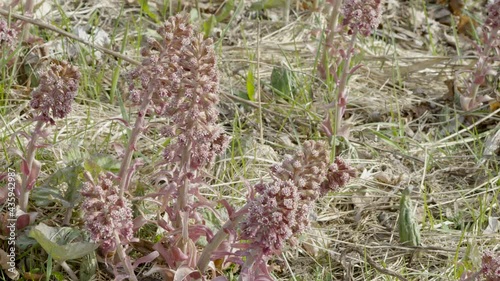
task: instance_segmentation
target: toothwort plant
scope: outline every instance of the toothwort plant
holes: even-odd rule
[[[40,84],[32,93],[32,98],[30,102],[31,109],[34,109],[34,120],[36,123],[34,130],[29,137],[29,141],[24,155],[20,154],[22,158],[21,170],[22,174],[22,184],[19,191],[20,197],[19,203],[21,210],[27,211],[30,192],[34,186],[37,178],[40,171],[41,163],[35,159],[36,149],[41,146],[37,143],[39,137],[46,137],[45,126],[55,124],[54,118],[64,118],[68,115],[72,108],[71,104],[76,96],[80,77],[80,73],[77,68],[64,61],[60,61],[52,60],[46,69],[40,75]]]
[[[328,81],[332,78],[335,83],[334,94],[334,101],[327,105],[326,110],[333,109],[333,125],[332,120],[331,112],[328,112],[322,124],[322,128],[328,137],[337,136],[337,135],[347,137],[349,133],[348,128],[342,125],[342,118],[346,110],[349,90],[347,85],[349,77],[362,65],[351,66],[351,60],[356,51],[355,46],[358,33],[359,34],[366,37],[370,35],[375,28],[380,24],[382,9],[381,0],[370,0],[366,1],[358,0],[332,0],[327,2],[332,5],[326,32],[326,42],[323,48],[322,62],[318,67],[319,73]],[[335,35],[339,35],[343,39],[347,33],[349,36],[347,48],[342,48],[340,43],[335,47],[333,43]],[[342,23],[341,27],[337,29],[338,14],[342,15]]]
[[[316,200],[321,196],[331,191],[336,191],[345,186],[350,179],[355,176],[355,170],[345,163],[342,159],[337,157],[332,164],[329,164],[329,149],[326,143],[321,141],[306,141],[303,145],[302,150],[297,152],[294,156],[287,155],[281,165],[273,165],[270,170],[272,181],[260,183],[251,188],[246,205],[237,211],[229,211],[230,218],[210,241],[203,251],[198,263],[198,268],[202,273],[206,270],[209,260],[219,259],[240,264],[242,268],[239,279],[245,281],[256,280],[272,280],[267,265],[268,260],[273,256],[281,253],[287,245],[297,245],[297,238],[309,225],[309,217]]]
[[[478,95],[478,91],[480,86],[485,84],[487,76],[494,76],[498,73],[493,67],[495,61],[499,61],[500,53],[500,0],[497,0],[488,7],[488,16],[483,27],[481,36],[482,38],[482,46],[476,44],[476,49],[479,57],[474,69],[470,73],[469,77],[465,80],[466,89],[460,96],[460,103],[463,110],[470,111],[476,109],[483,103],[494,99],[486,95]]]
[[[212,39],[206,39],[190,24],[187,16],[181,14],[169,18],[158,30],[161,40],[148,39],[147,46],[140,51],[144,58],[141,65],[130,73],[130,77],[138,82],[130,85],[131,101],[142,105],[140,113],[142,117],[148,110],[166,118],[170,121],[162,130],[162,134],[171,140],[164,150],[164,173],[170,181],[160,192],[163,212],[168,216],[157,219],[159,225],[170,234],[154,245],[155,249],[160,253],[171,269],[176,269],[182,266],[195,268],[197,257],[196,241],[203,236],[212,236],[211,231],[205,226],[198,209],[208,201],[199,194],[199,188],[206,184],[204,179],[207,175],[204,171],[214,164],[216,156],[221,154],[227,147],[229,140],[222,127],[216,124],[218,117],[217,103],[219,102],[218,93],[219,82]]]
[[[319,141],[306,141],[303,145],[303,149],[293,156],[287,156],[281,165],[276,165],[271,168],[272,183],[258,183],[254,188],[254,192],[248,202],[248,213],[244,221],[240,225],[241,230],[240,239],[249,240],[247,244],[239,245],[243,248],[238,254],[246,256],[241,273],[240,280],[272,280],[267,267],[267,261],[273,255],[280,254],[286,244],[297,245],[296,237],[309,227],[309,215],[314,206],[316,199],[330,191],[336,191],[347,184],[350,179],[355,176],[355,170],[348,166],[342,159],[337,157],[333,164],[329,165],[329,153],[326,143]]]

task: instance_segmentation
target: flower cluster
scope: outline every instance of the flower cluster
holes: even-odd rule
[[[490,251],[486,251],[483,255],[482,260],[482,264],[481,273],[483,277],[484,277],[486,281],[495,281],[500,280],[500,255],[494,253]]]
[[[167,137],[177,137],[177,141],[165,149],[165,157],[168,162],[183,162],[182,156],[188,149],[190,154],[189,163],[183,163],[190,170],[196,170],[213,163],[215,157],[225,149],[229,141],[221,126],[216,125],[218,118],[218,111],[216,107],[219,101],[218,96],[218,89],[219,81],[216,66],[216,61],[212,39],[204,39],[202,34],[193,34],[193,30],[186,17],[178,16],[166,22],[159,32],[165,39],[176,43],[176,48],[169,53],[171,57],[169,81],[170,85],[166,89],[166,94],[169,98],[166,109],[167,116],[171,116],[172,124],[165,128],[164,132]]]
[[[132,78],[140,78],[141,86],[139,90],[135,85],[131,85],[131,99],[139,103],[145,91],[154,91],[153,100],[157,112],[170,118],[172,124],[163,129],[163,135],[177,139],[165,149],[165,159],[172,163],[181,163],[188,170],[195,170],[205,167],[213,162],[216,156],[226,148],[229,139],[224,133],[222,127],[215,125],[218,118],[217,105],[219,101],[218,94],[219,81],[216,66],[216,60],[212,39],[203,39],[203,35],[195,31],[185,15],[179,15],[170,18],[159,28],[158,32],[163,38],[162,42],[150,40],[148,46],[142,50],[142,54],[147,57],[143,62],[143,66],[130,74]],[[189,158],[184,156],[189,149]]]
[[[76,96],[80,78],[80,73],[77,68],[64,61],[58,61],[54,60],[50,62],[48,69],[40,74],[40,84],[32,93],[32,97],[30,106],[41,114],[36,118],[45,122],[55,123],[53,118],[63,118],[68,115],[72,108],[71,104]]]
[[[306,141],[303,146],[303,150],[296,153],[294,157],[287,156],[281,165],[276,165],[271,168],[271,175],[274,182],[257,184],[254,188],[258,195],[249,202],[249,211],[246,220],[241,223],[241,238],[251,240],[253,244],[251,248],[257,248],[261,250],[263,255],[277,254],[281,251],[286,241],[293,241],[293,236],[304,231],[309,225],[308,215],[316,199],[321,195],[344,186],[354,174],[354,170],[338,157],[332,165],[328,164],[329,158],[326,143],[319,141]]]
[[[336,157],[333,164],[329,166],[327,174],[327,180],[322,183],[321,188],[321,196],[331,191],[337,191],[341,188],[345,186],[350,180],[356,176],[356,170],[350,166],[340,157]]]
[[[374,29],[379,25],[381,18],[381,0],[346,0],[341,10],[343,17],[343,24],[349,28],[349,34],[353,33],[358,32],[365,36],[369,36]]]
[[[17,39],[17,31],[14,29],[9,28],[7,23],[4,19],[0,19],[0,46],[5,46],[11,49],[13,49],[16,43]]]
[[[140,51],[144,58],[141,65],[137,69],[130,73],[130,77],[137,83],[130,85],[130,97],[133,103],[141,103],[141,109],[138,116],[144,116],[145,111],[144,106],[150,104],[156,114],[163,116],[169,121],[160,132],[170,140],[163,153],[166,165],[160,173],[168,178],[168,184],[164,186],[158,196],[161,196],[163,210],[168,216],[168,221],[160,218],[162,228],[168,231],[175,229],[173,237],[169,237],[168,247],[161,243],[157,244],[171,268],[179,266],[195,266],[198,248],[191,246],[202,236],[210,237],[210,231],[203,225],[203,218],[198,211],[199,206],[210,202],[199,194],[198,189],[205,182],[203,170],[212,166],[216,157],[225,150],[229,142],[229,137],[225,135],[222,126],[217,124],[219,113],[217,107],[218,102],[219,78],[216,66],[216,58],[212,40],[204,38],[189,22],[189,15],[179,14],[168,19],[157,31],[161,39],[149,39],[147,45]],[[195,203],[195,197],[200,200]]]
[[[485,22],[485,25],[492,29],[493,30],[497,30],[497,32],[500,28],[500,0],[496,0],[496,1],[488,6],[488,17]]]
[[[248,210],[246,218],[240,223],[240,238],[249,241],[243,248],[243,254],[247,257],[241,273],[241,280],[271,280],[266,264],[269,257],[274,254],[280,254],[286,242],[293,244],[296,243],[295,236],[303,232],[309,225],[309,216],[315,202],[321,195],[345,185],[354,174],[354,170],[338,157],[333,164],[329,165],[329,155],[326,143],[319,141],[306,141],[303,145],[303,149],[293,156],[287,156],[281,165],[274,165],[271,169],[272,183],[260,183],[253,187],[256,194],[251,194],[248,204]]]
[[[125,242],[129,241],[133,238],[132,219],[132,213],[130,205],[127,199],[120,199],[117,185],[112,174],[107,174],[101,173],[97,184],[90,182],[85,182],[82,189],[82,194],[85,198],[82,206],[82,210],[84,214],[86,228],[89,230],[92,239],[98,243],[102,243],[101,246],[103,253],[107,253],[115,251],[117,244],[115,237],[116,232],[121,242]]]
[[[309,205],[301,203],[297,187],[292,180],[281,181],[281,179],[269,184],[259,184],[254,187],[260,195],[251,202],[247,219],[241,225],[242,229],[241,238],[253,241],[255,246],[261,249],[262,254],[267,256],[280,251],[288,240],[297,232],[302,232],[307,225],[307,217],[309,213]]]

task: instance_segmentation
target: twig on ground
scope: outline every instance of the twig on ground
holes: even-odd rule
[[[355,247],[350,247],[343,251],[340,258],[341,260],[345,260],[347,254],[354,251],[358,253],[365,258],[365,259],[374,269],[383,274],[389,275],[397,278],[400,280],[404,281],[408,281],[408,279],[397,273],[388,269],[384,268],[379,265],[364,251]]]

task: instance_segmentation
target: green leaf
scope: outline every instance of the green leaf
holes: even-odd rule
[[[231,13],[235,7],[234,0],[228,0],[230,1],[226,1],[225,3],[219,10],[215,15],[217,22],[222,22],[231,16]]]
[[[289,98],[293,96],[293,92],[296,87],[295,79],[294,79],[292,71],[285,67],[275,66],[272,71],[271,78],[271,86],[274,93],[285,98]]]
[[[65,207],[72,207],[76,205],[81,197],[79,190],[80,191],[82,184],[80,177],[84,170],[82,163],[75,162],[70,165],[58,170],[54,173],[39,187],[33,190],[32,197],[38,206],[47,206],[55,202],[61,203]],[[60,189],[62,184],[67,187],[65,190]]]
[[[87,242],[71,242],[82,237],[82,231],[68,227],[50,227],[42,223],[41,223],[30,230],[29,236],[37,241],[43,249],[57,261],[60,262],[73,259],[78,259],[91,253],[98,248],[98,244]]]
[[[248,71],[247,77],[246,80],[246,85],[247,93],[249,100],[254,101],[255,101],[255,94],[254,79],[253,70],[251,67]]]
[[[151,11],[148,4],[148,0],[140,0],[138,1],[141,6],[141,11],[152,19],[156,22],[159,22],[157,15]]]
[[[204,36],[205,38],[211,36],[213,28],[217,23],[217,22],[216,18],[212,15],[203,23],[203,28]]]
[[[420,234],[419,229],[416,223],[412,214],[413,210],[412,203],[410,197],[411,188],[407,187],[402,193],[400,201],[400,212],[398,221],[400,241],[401,244],[409,246],[419,246],[421,243],[420,238]]]
[[[49,253],[47,262],[46,277],[46,281],[50,281],[50,278],[52,274],[52,257]]]

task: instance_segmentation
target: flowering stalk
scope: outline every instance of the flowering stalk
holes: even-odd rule
[[[120,180],[119,188],[119,192],[120,198],[124,198],[124,194],[125,190],[128,190],[133,172],[133,168],[131,171],[131,166],[132,158],[133,154],[136,149],[137,141],[140,135],[144,129],[144,120],[148,109],[150,105],[153,93],[153,89],[145,92],[146,94],[142,96],[142,100],[136,121],[129,138],[128,144],[126,147],[123,159],[122,160],[118,176]]]
[[[258,278],[270,278],[266,268],[267,261],[271,255],[279,254],[287,242],[293,245],[297,243],[295,237],[306,229],[309,225],[309,215],[318,197],[330,191],[335,191],[344,186],[355,175],[355,171],[347,165],[340,158],[336,158],[333,164],[329,165],[329,155],[326,143],[319,141],[305,141],[302,151],[297,152],[294,157],[287,156],[281,165],[276,165],[271,168],[271,175],[273,182],[269,184],[259,184],[255,186],[255,190],[258,195],[250,199],[250,204],[248,216],[241,224],[241,239],[250,241],[247,248],[242,249],[247,257],[246,261],[243,267],[241,280],[254,280]]]
[[[326,1],[332,5],[329,18],[328,16],[326,41],[324,47],[322,51],[322,65],[321,63],[322,71],[326,77],[329,67],[329,58],[328,60],[329,51],[333,46],[333,40],[337,31],[337,25],[340,9],[342,5],[342,0],[329,0],[331,1]]]
[[[186,15],[177,15],[168,19],[158,30],[161,40],[149,40],[147,46],[140,51],[144,58],[141,66],[132,72],[130,77],[140,81],[130,86],[131,99],[138,103],[141,98],[150,94],[152,107],[157,114],[167,117],[170,123],[162,129],[162,134],[171,140],[164,151],[164,157],[167,167],[164,172],[168,177],[170,183],[161,191],[164,211],[168,216],[168,221],[159,218],[159,225],[169,232],[174,233],[172,237],[166,237],[171,246],[165,250],[161,242],[156,245],[172,268],[184,265],[194,268],[196,264],[197,250],[193,242],[201,236],[210,236],[209,231],[203,225],[201,217],[197,212],[197,208],[208,202],[198,192],[199,187],[205,184],[203,170],[215,163],[215,157],[224,151],[228,144],[229,139],[224,133],[222,127],[216,124],[218,117],[218,76],[212,39],[203,39],[203,35],[193,28]]]
[[[329,156],[327,146],[324,142],[306,141],[303,145],[303,149],[293,156],[286,156],[282,164],[271,167],[271,176],[273,181],[269,183],[260,183],[254,186],[250,195],[248,203],[231,217],[231,220],[224,225],[205,248],[203,253],[198,263],[198,267],[202,273],[207,267],[210,255],[228,237],[230,232],[240,228],[239,240],[249,242],[235,243],[233,247],[241,249],[233,255],[246,257],[241,274],[241,280],[253,280],[270,278],[266,263],[271,256],[280,253],[287,242],[291,244],[296,244],[295,237],[306,229],[309,224],[309,214],[318,198],[330,191],[335,191],[344,186],[355,175],[355,171],[339,158],[336,158],[333,164],[329,164]]]
[[[45,133],[43,129],[46,124],[55,124],[54,118],[63,118],[67,116],[71,110],[71,104],[77,93],[78,85],[80,77],[80,73],[77,68],[63,61],[52,61],[45,72],[41,73],[40,78],[40,85],[33,91],[30,106],[35,110],[37,115],[34,119],[36,122],[35,128],[31,135],[26,151],[26,155],[23,159],[21,167],[22,175],[22,184],[20,188],[19,202],[21,210],[26,211],[27,209],[30,192],[34,185],[38,176],[41,166],[40,162],[35,159],[36,149],[38,148],[37,141],[39,137],[45,137]]]
[[[467,87],[466,93],[460,95],[460,102],[461,106],[464,110],[469,111],[477,108],[484,102],[492,100],[492,98],[488,96],[478,96],[479,87],[486,82],[486,76],[490,75],[492,76],[496,75],[496,71],[492,67],[492,66],[500,54],[500,0],[497,0],[488,7],[488,18],[486,19],[483,31],[483,47],[477,46],[479,57],[474,69],[465,83]],[[490,56],[492,51],[497,55]]]
[[[329,138],[338,135],[348,137],[348,129],[343,127],[341,122],[347,106],[348,92],[347,82],[349,78],[361,65],[357,65],[351,68],[351,60],[355,52],[355,44],[358,33],[364,36],[369,36],[373,29],[377,27],[380,21],[381,9],[381,0],[372,0],[368,1],[354,0],[346,0],[343,4],[340,0],[334,1],[329,1],[332,6],[328,24],[329,29],[327,34],[326,43],[323,48],[322,63],[319,70],[324,74],[324,78],[334,77],[335,85],[334,93],[335,101],[326,106],[325,109],[329,109],[334,108],[334,126],[329,113],[323,122],[322,128]],[[346,50],[340,48],[335,49],[333,45],[333,39],[336,33],[342,35],[340,30],[336,30],[339,13],[343,16],[342,26],[347,28],[347,33],[351,38],[348,46]],[[330,67],[328,63],[328,55],[335,55],[338,57],[333,67]],[[336,69],[342,64],[342,70],[339,77]]]
[[[198,189],[204,181],[201,175],[202,170],[213,165],[216,156],[223,152],[227,146],[229,139],[224,133],[222,127],[216,124],[218,117],[218,111],[216,107],[218,102],[218,76],[212,39],[203,39],[203,35],[193,29],[186,16],[176,16],[165,23],[159,32],[165,39],[173,38],[172,43],[176,48],[169,53],[170,64],[165,78],[172,82],[166,87],[167,102],[164,113],[174,122],[163,130],[164,135],[174,140],[165,148],[164,157],[169,165],[173,165],[172,178],[172,186],[176,191],[177,199],[174,205],[174,219],[176,228],[182,228],[182,237],[179,241],[180,250],[186,250],[186,244],[189,239],[189,226],[185,224],[181,214],[200,222],[193,200],[198,194]]]
[[[28,204],[30,192],[34,185],[40,171],[41,163],[35,159],[36,149],[36,143],[39,136],[43,133],[43,129],[45,122],[39,119],[36,124],[35,128],[31,135],[26,151],[26,156],[22,163],[21,170],[22,171],[21,182],[22,182],[19,193],[19,204],[22,211],[26,212]]]

